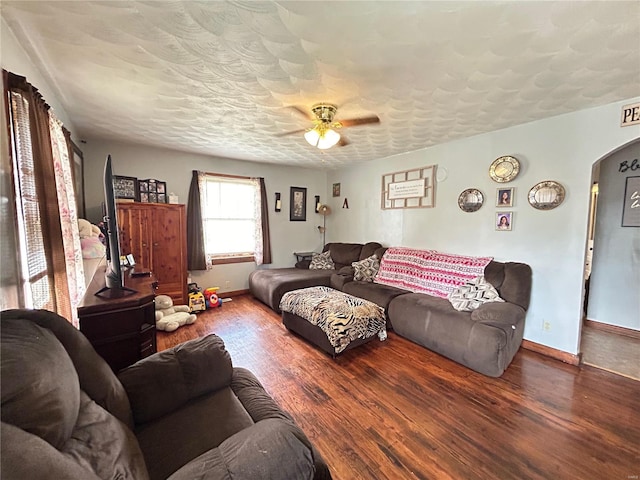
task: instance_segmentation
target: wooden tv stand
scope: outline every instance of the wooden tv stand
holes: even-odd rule
[[[78,308],[80,330],[87,338],[96,350],[116,373],[120,370],[151,354],[156,352],[155,315],[154,299],[157,282],[154,276],[131,277],[124,269],[125,287],[135,290],[136,292],[119,298],[109,298],[99,297],[94,294],[105,286],[104,266],[100,266],[94,275]]]

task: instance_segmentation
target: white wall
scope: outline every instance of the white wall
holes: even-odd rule
[[[27,81],[37,88],[47,103],[52,109],[56,116],[71,133],[75,143],[78,143],[77,137],[74,125],[64,109],[56,92],[45,78],[39,69],[33,64],[27,51],[21,46],[11,30],[3,18],[0,18],[0,61],[2,68],[12,73],[26,77]]]
[[[640,142],[635,142],[602,161],[600,166],[599,189],[590,290],[587,319],[636,330],[640,330],[640,227],[622,227],[621,223],[626,177],[640,176],[640,170],[619,172],[619,164],[626,160],[630,166],[634,159],[640,159]]]
[[[273,262],[260,268],[291,267],[295,262],[294,251],[321,251],[322,237],[316,227],[321,224],[322,217],[314,212],[314,195],[320,195],[322,200],[326,198],[326,173],[321,170],[239,161],[110,141],[92,139],[81,145],[85,161],[85,181],[87,218],[95,223],[101,218],[101,203],[104,199],[102,180],[104,164],[107,155],[111,154],[115,174],[143,179],[152,178],[167,182],[167,190],[178,195],[180,203],[187,203],[189,187],[193,170],[247,176],[264,177],[267,191]],[[192,272],[192,280],[202,287],[220,286],[222,292],[248,289],[248,274],[257,267],[252,263],[219,265],[206,272]],[[307,222],[289,222],[289,190],[291,186],[307,188]],[[281,192],[282,212],[274,212],[274,192]]]
[[[640,135],[640,126],[619,128],[622,105],[633,103],[636,99],[573,113],[456,141],[414,152],[376,160],[360,165],[329,172],[326,184],[341,183],[342,197],[329,200],[334,212],[327,220],[327,240],[378,241],[387,246],[405,246],[436,249],[452,253],[493,256],[497,261],[517,261],[529,264],[534,272],[531,305],[526,318],[525,339],[574,354],[578,352],[583,292],[583,276],[592,165],[602,157]],[[436,207],[431,209],[382,210],[380,206],[382,174],[435,164],[447,170],[447,179],[437,184]],[[543,180],[558,180],[567,190],[563,205],[551,211],[539,211],[529,206],[526,195],[532,186]],[[497,232],[494,226],[496,189],[502,185],[515,188],[513,231]],[[488,175],[489,164],[501,155],[513,155],[521,161],[520,175],[508,184],[494,183]],[[485,205],[476,213],[464,213],[457,207],[457,198],[463,190],[472,187],[478,188],[486,195]],[[349,200],[349,210],[340,208],[345,197]],[[543,329],[546,321],[550,328]]]

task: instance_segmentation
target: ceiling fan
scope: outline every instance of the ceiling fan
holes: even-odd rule
[[[372,115],[363,117],[334,121],[334,118],[337,111],[337,106],[332,104],[324,103],[320,103],[313,106],[311,109],[312,114],[300,107],[296,106],[288,106],[303,116],[308,120],[314,123],[314,127],[295,130],[283,133],[277,134],[278,137],[305,132],[304,136],[306,141],[311,145],[321,149],[328,149],[335,145],[342,146],[348,145],[349,141],[338,133],[337,129],[361,125],[379,123],[381,119],[376,115]]]

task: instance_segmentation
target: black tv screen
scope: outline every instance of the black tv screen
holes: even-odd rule
[[[124,279],[120,261],[120,254],[119,233],[117,221],[116,200],[113,182],[112,160],[110,155],[108,155],[105,163],[103,181],[104,179],[105,209],[104,224],[106,228],[107,248],[107,267],[105,273],[105,287],[94,294],[96,295],[109,298],[118,298],[134,292],[134,290],[124,287]]]

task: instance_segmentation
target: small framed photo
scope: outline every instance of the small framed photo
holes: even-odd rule
[[[513,224],[513,212],[510,211],[506,212],[496,212],[495,220],[496,230],[501,231],[511,231]]]
[[[333,186],[333,197],[339,197],[341,193],[340,191],[341,187],[341,184],[339,183],[334,183]]]
[[[157,184],[157,193],[160,194],[165,194],[166,192],[166,182],[162,182],[158,181]]]
[[[290,187],[290,221],[306,221],[306,199],[307,189],[302,187]]]
[[[157,202],[160,203],[166,203],[166,194],[164,193],[158,193],[157,196]]]
[[[116,199],[122,199],[135,200],[137,197],[137,178],[133,177],[121,176],[114,176],[113,183],[115,195]]]
[[[142,192],[148,192],[148,182],[143,180],[140,180],[139,183],[139,191]]]
[[[157,203],[157,194],[152,192],[150,192],[149,195],[149,203]]]
[[[140,195],[140,202],[145,203],[149,203],[149,199],[148,194],[147,192],[141,192]]]
[[[497,188],[496,205],[498,207],[512,207],[513,205],[514,188]]]

